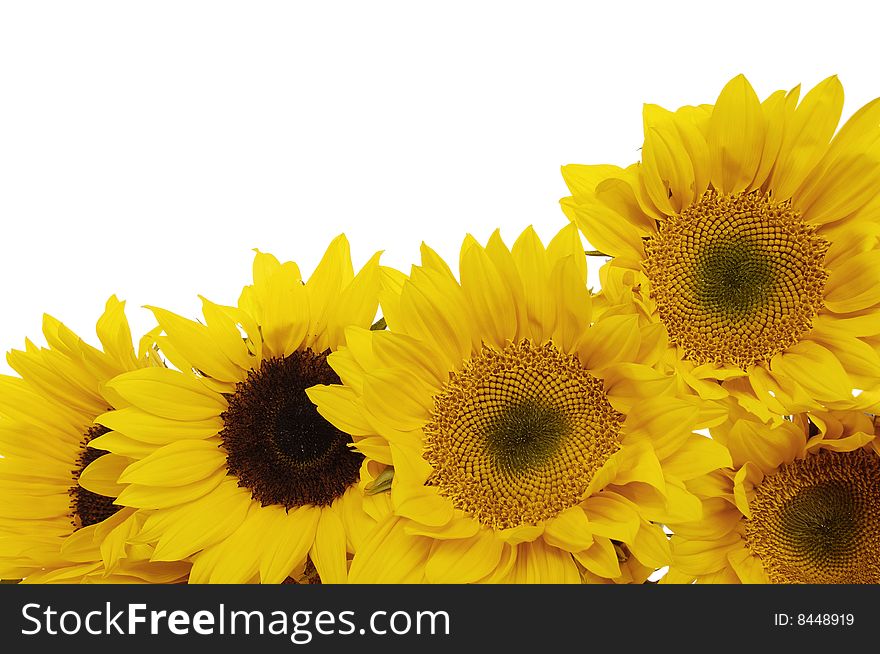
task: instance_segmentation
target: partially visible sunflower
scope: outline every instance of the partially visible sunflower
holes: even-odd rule
[[[381,298],[389,331],[348,330],[346,346],[328,357],[343,384],[314,387],[307,392],[324,416],[340,429],[365,436],[354,447],[380,462],[394,465],[390,496],[394,512],[378,523],[353,558],[350,580],[358,583],[582,582],[641,582],[669,561],[669,541],[657,522],[699,519],[700,502],[685,490],[684,481],[731,462],[725,448],[691,431],[706,417],[693,397],[680,396],[674,379],[653,369],[666,345],[657,325],[640,326],[632,316],[595,317],[592,310],[583,246],[575,226],[564,228],[546,248],[530,227],[509,250],[496,231],[485,248],[468,236],[460,252],[461,283],[437,254],[423,244],[421,265]]]
[[[664,583],[776,583],[837,584],[880,583],[880,441],[875,417],[858,411],[803,413],[777,426],[765,424],[748,412],[734,410],[727,422],[711,430],[714,437],[728,446],[734,465],[732,470],[715,473],[689,481],[689,488],[702,497],[704,518],[698,523],[672,525],[673,563]]]
[[[362,493],[384,466],[369,466],[361,453],[351,447],[353,431],[331,426],[316,411],[304,392],[311,385],[339,381],[326,359],[343,341],[345,329],[352,325],[369,327],[377,310],[382,271],[376,254],[355,277],[346,238],[342,235],[333,241],[312,276],[304,282],[295,262],[280,263],[272,254],[256,253],[253,266],[253,284],[244,288],[237,307],[221,306],[203,299],[204,325],[159,308],[152,309],[164,333],[156,338],[157,349],[178,369],[156,368],[127,372],[107,384],[131,406],[99,416],[98,422],[113,431],[104,436],[106,450],[138,459],[121,472],[118,503],[145,511],[143,527],[133,541],[155,544],[154,561],[193,560],[190,583],[275,583],[318,575],[323,583],[339,583],[347,579],[348,558],[387,505],[387,497]]]
[[[647,318],[664,324],[669,337],[671,362],[702,396],[715,399],[731,394],[766,417],[816,409],[864,409],[877,404],[880,381],[880,237],[880,100],[862,107],[835,135],[843,104],[843,88],[835,76],[821,82],[798,103],[799,89],[775,92],[761,103],[743,75],[726,84],[715,105],[686,106],[672,112],[651,104],[644,106],[644,142],[641,162],[630,167],[567,165],[562,171],[572,195],[562,200],[563,211],[580,227],[592,245],[613,259],[603,272],[603,287],[612,292],[634,291]],[[875,389],[856,398],[854,389]]]
[[[119,398],[106,388],[106,381],[123,372],[151,368],[159,363],[143,343],[139,355],[135,354],[123,303],[112,296],[96,326],[103,352],[87,344],[57,320],[47,315],[42,322],[48,348],[39,348],[27,340],[25,351],[10,351],[7,362],[21,377],[0,376],[0,489],[0,578],[21,579],[26,583],[79,582],[122,583],[179,581],[189,572],[187,563],[150,564],[151,547],[125,545],[128,538],[140,525],[132,510],[114,503],[120,489],[115,478],[132,461],[105,451],[102,437],[108,430],[93,423],[98,415],[119,404]]]

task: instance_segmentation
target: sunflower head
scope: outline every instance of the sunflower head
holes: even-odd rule
[[[5,490],[0,496],[0,578],[23,578],[27,583],[118,581],[176,581],[187,575],[188,563],[150,564],[151,548],[129,545],[125,540],[138,523],[133,511],[118,505],[116,477],[132,460],[108,452],[104,445],[108,429],[93,423],[96,417],[121,401],[106,385],[115,375],[159,365],[145,338],[136,354],[122,302],[111,296],[96,327],[102,349],[89,345],[52,316],[44,316],[43,331],[47,346],[41,348],[28,341],[24,351],[12,350],[6,358],[19,377],[0,376],[0,455],[0,482]]]
[[[363,533],[388,506],[385,497],[363,496],[363,490],[385,466],[378,462],[366,463],[364,455],[351,446],[360,434],[353,426],[335,427],[318,414],[305,392],[313,385],[338,383],[341,377],[328,365],[328,356],[341,346],[347,327],[370,327],[377,311],[379,290],[395,276],[379,266],[377,254],[355,275],[346,238],[335,238],[313,274],[304,280],[297,265],[258,251],[253,264],[253,284],[244,287],[237,306],[222,306],[203,298],[204,321],[198,323],[157,307],[152,308],[160,326],[154,344],[173,367],[139,370],[116,377],[107,385],[126,402],[125,408],[101,415],[97,421],[115,435],[105,446],[112,452],[130,454],[135,460],[118,476],[122,487],[117,503],[139,510],[144,526],[131,540],[153,546],[155,561],[193,560],[190,582],[272,583],[316,577],[327,583],[346,580],[349,555],[355,550]]]
[[[617,280],[625,269],[634,274],[629,284],[648,308],[647,319],[664,325],[677,370],[702,397],[718,399],[731,395],[764,405],[766,411],[781,415],[809,410],[867,408],[878,400],[873,394],[857,399],[852,390],[875,387],[880,380],[880,360],[873,346],[880,340],[880,322],[870,318],[880,312],[880,291],[873,280],[880,260],[880,194],[880,102],[875,101],[856,113],[835,135],[843,104],[843,90],[836,76],[823,81],[799,101],[799,86],[790,92],[778,91],[761,102],[746,79],[739,75],[726,85],[714,105],[685,106],[673,112],[647,104],[644,113],[645,136],[641,162],[628,167],[570,165],[562,169],[572,195],[562,201],[563,209],[595,246],[611,257]]]
[[[708,413],[657,368],[666,343],[654,325],[642,325],[635,310],[594,312],[586,278],[585,254],[576,228],[567,226],[545,247],[530,228],[509,249],[495,232],[484,247],[469,236],[462,245],[459,280],[437,254],[423,245],[421,264],[382,298],[389,331],[348,330],[346,346],[328,357],[343,383],[314,387],[308,391],[322,415],[339,428],[353,428],[364,436],[353,445],[367,456],[394,466],[390,495],[393,512],[380,522],[352,561],[351,579],[364,582],[580,582],[640,582],[668,561],[668,540],[657,522],[677,516],[699,517],[699,501],[685,490],[684,480],[729,463],[727,450],[692,432]]]
[[[764,423],[746,412],[734,410],[729,421],[713,430],[713,436],[730,446],[735,467],[727,473],[717,473],[691,482],[704,503],[704,518],[701,525],[673,525],[673,564],[670,570],[670,581],[697,580],[710,583],[880,583],[880,556],[876,550],[880,533],[880,453],[873,416],[856,411],[801,414],[775,427]]]

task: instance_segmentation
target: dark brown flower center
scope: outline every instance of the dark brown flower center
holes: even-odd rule
[[[88,446],[91,441],[111,431],[102,425],[94,425],[85,433],[79,456],[76,462],[76,468],[71,471],[74,483],[68,491],[71,499],[70,506],[70,517],[75,530],[99,523],[117,513],[122,508],[114,503],[116,498],[101,495],[87,490],[79,485],[78,480],[83,471],[94,461],[108,453],[103,450],[92,448]]]
[[[250,490],[253,498],[265,506],[275,504],[288,509],[305,505],[328,506],[358,480],[363,455],[350,448],[352,438],[326,421],[306,395],[306,389],[317,384],[340,384],[340,379],[326,361],[327,353],[317,354],[306,349],[282,358],[264,360],[259,369],[249,371],[247,379],[237,384],[235,392],[228,397],[228,408],[222,415],[224,427],[220,434],[227,456],[227,472],[239,478],[239,485]]]

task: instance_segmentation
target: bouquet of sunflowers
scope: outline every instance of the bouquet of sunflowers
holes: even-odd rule
[[[877,583],[880,579],[880,446],[876,436],[880,386],[880,101],[863,107],[838,130],[844,91],[834,76],[806,93],[777,91],[762,101],[742,75],[726,84],[715,104],[666,109],[646,104],[641,161],[630,166],[568,165],[561,170],[572,195],[561,200],[568,223],[546,244],[529,228],[508,245],[497,230],[485,244],[466,236],[456,265],[425,245],[408,274],[381,265],[379,254],[355,272],[344,235],[335,239],[312,274],[260,251],[236,307],[203,300],[203,316],[195,320],[152,306],[157,327],[133,340],[121,301],[111,296],[96,326],[101,348],[90,346],[53,317],[44,318],[45,348],[30,343],[7,356],[17,375],[0,379],[0,578],[28,583],[646,583]],[[600,265],[601,290],[587,288],[587,266]]]

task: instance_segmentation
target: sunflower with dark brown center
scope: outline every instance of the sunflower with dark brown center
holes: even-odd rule
[[[24,583],[176,582],[188,573],[189,563],[151,563],[152,548],[128,544],[128,537],[136,528],[135,510],[117,504],[117,496],[122,487],[115,480],[132,461],[129,448],[110,455],[106,445],[120,437],[93,421],[115,401],[105,390],[105,383],[118,374],[159,364],[146,348],[135,353],[123,303],[111,296],[96,328],[103,349],[93,348],[53,317],[44,316],[43,331],[48,347],[40,348],[29,342],[24,350],[12,350],[7,357],[10,365],[20,376],[0,376],[0,537],[0,579],[23,579]]]
[[[189,320],[161,308],[152,308],[162,330],[155,344],[176,368],[137,371],[115,378],[109,386],[132,406],[100,416],[98,421],[136,444],[141,457],[119,476],[124,487],[116,502],[150,511],[137,540],[155,544],[154,560],[193,560],[191,583],[276,583],[303,577],[305,565],[312,565],[323,584],[346,581],[349,554],[374,522],[370,514],[383,510],[383,498],[363,496],[363,489],[384,466],[366,467],[351,426],[337,428],[322,417],[306,393],[310,387],[339,383],[339,377],[328,364],[328,356],[344,343],[346,330],[354,326],[369,327],[375,316],[381,276],[377,255],[355,276],[344,236],[334,241],[312,276],[304,282],[296,265],[259,252],[253,263],[254,284],[244,288],[237,307],[220,306],[203,299],[204,324]]]

